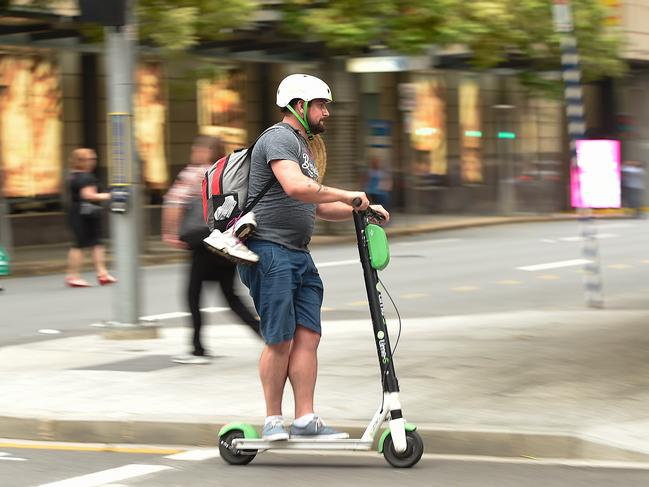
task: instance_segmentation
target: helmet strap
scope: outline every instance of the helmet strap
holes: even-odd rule
[[[308,108],[308,101],[304,101],[304,111],[305,115],[304,118],[298,114],[298,113],[291,105],[287,105],[288,110],[292,113],[303,126],[305,128],[307,136],[309,140],[313,140],[313,135],[307,120],[306,115]]]

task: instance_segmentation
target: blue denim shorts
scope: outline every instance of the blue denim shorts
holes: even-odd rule
[[[272,242],[252,239],[246,242],[247,247],[259,255],[259,262],[253,266],[238,266],[240,278],[248,288],[257,312],[261,318],[260,325],[261,334],[267,344],[276,344],[293,339],[297,324],[321,334],[321,307],[323,300],[324,288],[317,269],[309,252],[293,250]]]

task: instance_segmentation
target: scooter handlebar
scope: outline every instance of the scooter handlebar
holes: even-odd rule
[[[358,212],[363,216],[371,218],[377,221],[382,221],[386,218],[380,213],[376,211],[370,207],[369,207],[364,210]],[[361,205],[362,201],[360,197],[357,197],[352,200],[352,204],[354,207],[358,207]]]

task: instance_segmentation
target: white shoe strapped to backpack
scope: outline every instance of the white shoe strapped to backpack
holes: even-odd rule
[[[252,235],[256,229],[256,221],[255,216],[253,212],[249,212],[244,215],[238,219],[234,225],[234,234],[239,240],[244,241]]]

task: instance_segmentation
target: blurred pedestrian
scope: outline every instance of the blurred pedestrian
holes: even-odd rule
[[[646,175],[643,163],[639,161],[625,161],[622,167],[622,193],[626,208],[631,208],[636,219],[642,217],[642,209],[645,195]]]
[[[68,253],[68,264],[65,282],[69,287],[88,287],[92,285],[80,276],[80,272],[83,261],[83,251],[90,248],[97,279],[100,285],[112,284],[117,281],[108,271],[105,264],[105,248],[100,244],[102,207],[101,202],[110,200],[110,193],[98,191],[98,182],[93,172],[97,162],[97,157],[94,150],[87,148],[77,148],[70,154],[70,169],[67,179],[68,201],[67,209],[69,225],[73,235],[73,244]]]
[[[202,342],[201,331],[203,323],[200,308],[200,300],[203,281],[218,281],[222,292],[230,308],[254,333],[259,334],[259,321],[235,293],[235,277],[236,265],[228,260],[207,250],[202,241],[210,232],[203,219],[201,194],[202,182],[205,173],[212,163],[225,155],[224,145],[221,140],[215,137],[201,135],[195,138],[191,149],[190,162],[178,175],[172,186],[165,196],[162,217],[163,241],[177,248],[191,250],[191,261],[186,291],[193,329],[191,353],[173,357],[173,362],[189,364],[206,364],[210,362],[210,357]]]
[[[392,188],[392,174],[382,167],[380,159],[375,156],[370,159],[370,165],[367,171],[365,186],[365,192],[370,201],[380,205],[387,209],[389,206],[390,195]]]

